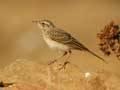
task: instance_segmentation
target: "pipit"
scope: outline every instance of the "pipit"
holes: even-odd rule
[[[72,52],[72,50],[75,50],[86,51],[90,53],[106,63],[106,61],[102,58],[90,50],[81,43],[70,34],[65,31],[62,29],[56,27],[51,21],[47,20],[34,20],[35,21],[32,21],[38,25],[42,32],[43,37],[46,43],[47,43],[50,48],[57,49],[59,51],[63,52],[63,55],[58,58],[54,60],[50,63],[48,64],[51,64],[55,62],[61,58],[68,54],[70,56]],[[64,66],[68,63],[70,62],[66,61],[63,66]]]

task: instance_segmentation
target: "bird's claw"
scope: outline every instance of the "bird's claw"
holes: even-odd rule
[[[66,65],[71,62],[68,61],[65,61],[63,65],[62,64],[59,65],[62,65],[59,69],[59,70],[66,69]]]
[[[49,65],[53,64],[58,60],[54,60],[52,61],[51,61],[47,64]]]

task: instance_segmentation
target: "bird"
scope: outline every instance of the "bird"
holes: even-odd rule
[[[50,48],[55,49],[63,53],[62,56],[61,56],[57,59],[53,60],[50,64],[55,62],[60,58],[66,56],[68,54],[69,54],[69,58],[72,52],[72,50],[86,51],[98,58],[106,63],[107,63],[104,59],[93,52],[80,42],[69,33],[62,29],[57,27],[57,26],[54,25],[52,21],[45,19],[42,20],[33,20],[32,22],[36,23],[38,26],[40,30],[41,28],[43,38],[46,43],[47,43]],[[63,64],[65,65],[70,62],[67,61]]]

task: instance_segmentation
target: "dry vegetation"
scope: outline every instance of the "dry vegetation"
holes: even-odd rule
[[[118,24],[117,26],[113,21],[111,22],[107,25],[105,26],[103,30],[101,30],[101,32],[97,34],[98,39],[99,37],[100,42],[99,43],[100,49],[104,54],[108,56],[112,54],[113,53],[116,55],[119,60],[120,60],[120,32]]]

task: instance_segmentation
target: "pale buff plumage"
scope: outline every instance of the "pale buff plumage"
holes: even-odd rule
[[[37,23],[39,27],[42,31],[42,34],[45,41],[48,45],[50,48],[57,49],[59,51],[60,51],[64,52],[63,56],[67,54],[67,53],[71,53],[71,50],[76,49],[74,50],[86,51],[90,53],[106,63],[106,61],[102,58],[96,54],[91,51],[81,43],[73,37],[68,33],[65,31],[61,29],[56,27],[51,21],[47,20],[42,20],[38,21],[33,21]]]

